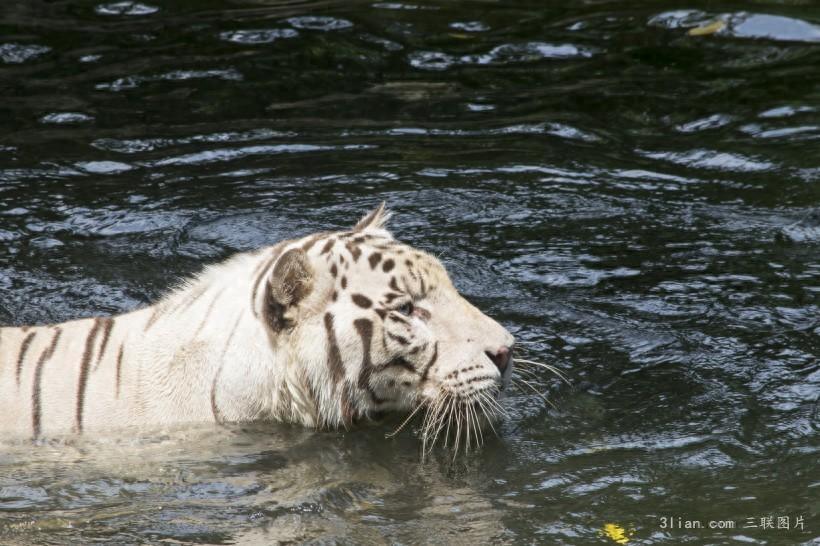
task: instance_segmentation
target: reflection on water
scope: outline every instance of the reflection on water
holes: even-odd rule
[[[572,388],[537,370],[530,382],[547,392],[555,410],[532,392],[513,392],[506,401],[512,417],[482,451],[453,464],[443,451],[421,466],[412,431],[387,441],[385,423],[346,433],[317,433],[281,426],[170,430],[130,437],[56,440],[37,445],[4,442],[0,451],[0,543],[158,542],[267,544],[273,541],[368,543],[613,543],[614,529],[641,544],[807,544],[818,540],[817,445],[820,340],[819,77],[820,12],[814,5],[762,1],[742,7],[701,2],[669,7],[640,2],[548,3],[509,2],[492,8],[482,3],[283,3],[258,0],[212,0],[196,3],[10,1],[0,11],[0,324],[39,323],[130,309],[153,300],[178,279],[211,262],[297,234],[342,227],[382,198],[396,210],[395,234],[442,257],[462,291],[516,334],[523,355],[554,364],[571,377]],[[735,521],[735,529],[703,530],[661,528],[660,517]],[[763,529],[763,517],[789,517],[791,528]]]

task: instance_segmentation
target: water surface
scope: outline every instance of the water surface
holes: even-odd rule
[[[281,426],[184,429],[125,439],[7,444],[0,450],[0,542],[14,544],[145,543],[373,543],[704,544],[810,544],[820,540],[818,450],[820,371],[820,9],[811,2],[427,2],[283,2],[244,0],[154,2],[5,0],[0,21],[0,324],[38,323],[126,311],[154,300],[179,279],[231,254],[322,229],[343,229],[382,199],[395,210],[394,234],[441,257],[464,294],[511,329],[525,354],[561,368],[572,386],[538,370],[524,376],[556,406],[552,408],[524,385],[505,400],[511,417],[483,450],[453,464],[443,451],[421,465],[412,431],[388,441],[384,423],[349,432],[312,432]],[[663,528],[663,519],[735,522],[729,529]]]

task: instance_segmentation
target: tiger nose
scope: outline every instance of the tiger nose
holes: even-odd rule
[[[485,351],[485,353],[496,366],[502,374],[503,374],[509,365],[512,357],[512,352],[510,347],[506,346],[503,346],[494,351]]]

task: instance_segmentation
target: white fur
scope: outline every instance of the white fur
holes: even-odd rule
[[[460,297],[436,258],[395,242],[384,227],[388,215],[382,207],[369,215],[368,225],[357,225],[358,231],[329,234],[315,241],[305,254],[312,270],[305,273],[312,289],[304,299],[284,310],[289,327],[275,332],[265,320],[266,291],[273,271],[288,249],[300,252],[310,236],[253,252],[240,254],[206,269],[153,306],[115,317],[106,342],[100,319],[85,319],[54,325],[25,328],[0,328],[0,432],[27,435],[34,433],[33,403],[39,365],[40,435],[78,432],[77,411],[83,360],[88,362],[82,409],[82,431],[193,422],[270,420],[299,423],[311,427],[348,426],[352,420],[382,410],[407,411],[426,398],[434,399],[444,390],[469,395],[469,390],[500,385],[502,376],[485,353],[514,343],[509,333]],[[415,302],[416,310],[406,326],[397,320],[382,320],[372,308],[366,309],[352,302],[352,294],[364,295],[377,305],[392,289],[387,286],[391,275],[404,280],[407,291],[421,293],[404,261],[408,259],[433,289]],[[325,314],[333,314],[335,336],[343,366],[343,382],[334,382]],[[362,366],[368,359],[375,369],[395,360],[399,354],[418,372],[392,365],[369,378],[368,390],[359,388]],[[369,360],[364,350],[362,333],[354,321],[371,321],[372,342]],[[362,236],[368,239],[354,246],[362,253],[355,262],[343,242]],[[388,336],[388,331],[419,346],[414,354]],[[437,358],[424,379],[419,372],[433,357],[435,348]],[[18,385],[17,366],[25,338],[31,339],[22,358]],[[383,255],[377,267],[371,267],[368,258],[375,253]],[[261,278],[255,299],[251,301],[254,284],[266,270],[269,276]],[[392,258],[395,268],[386,274],[382,264]],[[119,387],[117,391],[118,355],[122,348]],[[328,240],[336,239],[332,250],[322,253]],[[89,333],[97,323],[97,334],[89,345]],[[452,373],[460,370],[461,386]],[[336,263],[337,276],[329,272]],[[90,346],[90,358],[83,359]]]

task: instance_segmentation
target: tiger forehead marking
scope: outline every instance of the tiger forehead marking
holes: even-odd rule
[[[388,411],[411,412],[422,406],[447,407],[449,417],[437,417],[436,425],[449,426],[457,413],[467,419],[478,403],[496,399],[510,378],[513,337],[457,293],[443,265],[433,256],[396,240],[385,228],[389,215],[381,205],[347,231],[318,233],[240,255],[208,268],[152,306],[118,316],[76,320],[58,325],[0,329],[0,430],[40,436],[65,432],[82,432],[133,425],[143,427],[192,422],[285,421],[313,427],[350,427],[358,420]]]

